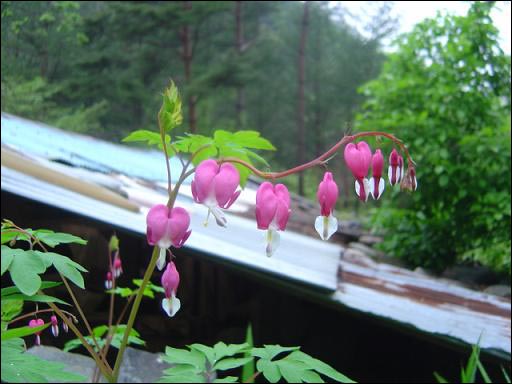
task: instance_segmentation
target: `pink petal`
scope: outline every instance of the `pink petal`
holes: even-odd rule
[[[175,265],[173,262],[167,264],[166,269],[162,275],[161,280],[162,287],[164,288],[166,297],[169,298],[174,294],[176,294],[180,281],[180,277]]]
[[[279,229],[284,231],[286,227],[290,214],[289,204],[287,206],[283,200],[278,200],[275,218]]]
[[[196,197],[198,202],[203,202],[209,196],[212,191],[213,187],[213,180],[219,171],[219,167],[216,161],[212,159],[208,159],[200,163],[197,167],[195,173],[194,179],[195,191]]]
[[[166,205],[159,204],[152,207],[148,213],[147,218],[147,240],[150,245],[155,245],[165,234],[167,226],[168,218],[169,211]]]
[[[337,184],[333,181],[332,173],[327,172],[324,174],[324,178],[322,182],[320,182],[317,193],[317,198],[319,203],[321,207],[321,216],[329,216],[334,208],[338,197],[338,189]]]
[[[377,149],[375,153],[372,158],[372,176],[376,178],[378,178],[382,177],[382,175],[384,164],[384,159],[380,149]]]
[[[184,208],[180,207],[174,207],[171,212],[170,218],[167,223],[167,234],[172,241],[174,246],[182,245],[190,224],[190,217],[188,213]]]
[[[284,184],[277,184],[275,187],[275,195],[282,201],[283,201],[288,208],[290,207],[290,197],[289,192],[287,188]]]
[[[220,167],[220,169],[218,173],[215,177],[213,182],[216,199],[219,206],[225,206],[232,197],[239,185],[240,178],[238,170],[230,163],[223,163]]]
[[[267,229],[274,218],[276,212],[277,206],[277,199],[274,193],[274,189],[272,184],[268,182],[264,182],[259,186],[256,196],[256,216],[258,229]]]
[[[356,144],[350,143],[345,147],[344,154],[345,161],[347,165],[352,172],[355,178],[358,179],[364,178],[367,175],[371,161],[372,156],[371,151],[367,143],[363,141]]]

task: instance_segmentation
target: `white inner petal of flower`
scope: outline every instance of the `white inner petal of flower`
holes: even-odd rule
[[[328,240],[338,229],[338,222],[336,218],[331,214],[330,216],[318,216],[315,221],[315,228],[322,240]]]
[[[280,244],[280,236],[279,234],[276,230],[268,228],[266,235],[266,256],[271,257]]]
[[[227,221],[224,214],[218,204],[218,203],[212,191],[207,198],[205,200],[203,204],[209,209],[208,216],[205,223],[205,227],[207,224],[208,219],[210,212],[211,212],[215,218],[217,225],[221,226],[222,227],[226,227]]]
[[[156,264],[158,269],[159,270],[161,271],[164,267],[166,263],[166,254],[167,248],[160,248],[159,251],[159,257]]]
[[[181,303],[179,299],[173,294],[170,298],[164,298],[162,301],[162,307],[169,317],[173,317],[179,310],[181,307]]]

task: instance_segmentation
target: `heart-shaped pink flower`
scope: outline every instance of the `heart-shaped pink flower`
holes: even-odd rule
[[[282,184],[278,184],[274,187],[270,182],[263,182],[258,189],[256,196],[256,217],[258,229],[268,230],[266,238],[266,254],[270,257],[279,245],[279,237],[278,230],[284,231],[286,227],[290,214],[290,197],[289,192],[286,186]]]
[[[29,325],[28,326],[32,328],[44,325],[45,324],[43,320],[39,318],[37,319],[33,319],[29,321]],[[36,345],[40,345],[41,344],[40,337],[41,331],[39,331],[35,333],[36,337],[35,342]]]
[[[227,209],[236,201],[241,191],[236,191],[239,185],[240,179],[238,170],[231,163],[224,163],[220,165],[214,160],[209,159],[200,163],[196,168],[194,179],[191,184],[191,189],[194,200],[198,203],[204,204],[215,217],[218,225],[222,226],[226,226],[226,220],[220,208]]]
[[[331,172],[326,172],[322,181],[318,187],[317,196],[321,209],[321,216],[318,216],[315,221],[315,228],[323,240],[328,240],[338,228],[338,220],[332,215],[338,196],[338,187],[334,180]]]
[[[362,201],[367,201],[369,189],[368,185],[369,183],[366,178],[372,158],[371,150],[367,143],[363,141],[356,144],[352,143],[347,144],[344,150],[344,158],[347,165],[356,179],[355,188],[356,193]]]
[[[165,205],[160,204],[151,208],[147,216],[147,240],[150,245],[157,245],[160,249],[160,256],[158,260],[157,267],[161,270],[165,264],[165,254],[167,249],[172,245],[177,248],[181,247],[187,240],[191,233],[189,229],[190,217],[188,213],[184,208],[176,207],[171,210]]]
[[[382,175],[384,164],[384,159],[380,149],[377,149],[375,153],[372,158],[372,177],[369,182],[371,196],[376,200],[379,199],[382,194],[384,190],[385,186],[384,180],[382,179]]]

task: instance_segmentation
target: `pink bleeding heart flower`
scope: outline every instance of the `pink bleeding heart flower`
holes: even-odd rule
[[[43,320],[41,319],[31,319],[28,326],[32,328],[44,325],[45,324]],[[41,331],[37,332],[36,331],[36,335],[35,344],[39,346],[41,343],[40,337]]]
[[[52,315],[50,319],[51,321],[51,330],[54,337],[58,337],[59,333],[59,329],[57,317],[54,315]]]
[[[179,274],[174,263],[169,261],[160,281],[165,292],[165,297],[162,301],[162,307],[169,317],[173,317],[179,310],[181,306],[180,300],[176,297],[176,293],[179,285],[180,279]]]
[[[270,182],[263,182],[258,189],[256,196],[256,217],[258,229],[267,230],[266,243],[266,253],[269,258],[279,245],[279,237],[278,230],[284,231],[286,227],[290,214],[290,197],[289,192],[286,186],[282,184],[278,184],[274,187]]]
[[[113,281],[112,274],[111,272],[107,272],[105,282],[105,289],[109,290],[112,289],[113,285]]]
[[[113,265],[113,273],[115,278],[119,278],[123,271],[122,266],[122,262],[119,255],[119,251],[116,251],[115,254]]]
[[[194,200],[198,203],[204,204],[208,209],[208,215],[213,214],[219,226],[225,227],[227,222],[225,217],[221,209],[228,209],[237,199],[241,191],[237,190],[240,180],[239,172],[231,163],[224,163],[220,165],[213,159],[209,159],[202,162],[196,167],[194,179],[191,184],[192,193]]]
[[[372,177],[369,182],[371,196],[376,200],[379,199],[383,192],[385,188],[385,183],[383,177],[382,179],[382,175],[384,164],[384,158],[382,154],[380,149],[377,149],[375,153],[372,158]]]
[[[344,158],[346,163],[356,180],[355,183],[355,191],[361,201],[367,201],[369,189],[369,182],[366,176],[368,172],[372,158],[371,150],[369,146],[366,142],[362,141],[356,144],[352,143],[347,144],[344,150]]]
[[[64,320],[62,323],[62,328],[66,334],[68,331],[68,326]]]
[[[161,249],[157,263],[158,270],[162,270],[165,264],[166,258],[166,250],[172,245],[177,248],[181,247],[187,240],[191,233],[189,229],[190,217],[188,213],[184,208],[176,207],[171,210],[165,205],[159,204],[151,208],[147,215],[147,240],[150,245],[156,245]]]
[[[389,158],[388,177],[389,181],[392,186],[398,184],[402,178],[403,159],[398,153],[394,147],[390,154]]]
[[[315,228],[323,240],[328,240],[338,228],[338,220],[332,215],[338,196],[338,187],[334,180],[331,172],[325,172],[323,180],[319,183],[317,194],[317,198],[321,208],[321,216],[318,216],[315,221]]]

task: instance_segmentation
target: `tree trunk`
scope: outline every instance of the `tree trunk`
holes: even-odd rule
[[[185,79],[186,85],[190,84],[192,73],[192,62],[193,56],[192,51],[190,27],[188,24],[182,27],[180,31],[180,35],[182,46],[182,57],[184,64]],[[196,123],[197,123],[195,107],[197,98],[189,93],[187,97],[188,112],[189,132],[192,133],[196,133]],[[183,7],[185,11],[190,11],[192,6],[190,1],[183,1]]]
[[[235,6],[235,45],[236,51],[240,60],[242,55],[244,42],[243,37],[243,28],[241,12],[242,12],[242,1],[236,1]],[[236,100],[235,104],[236,120],[236,130],[239,130],[243,128],[243,118],[242,118],[245,106],[245,97],[244,88],[241,84],[236,87]]]
[[[305,49],[308,25],[309,6],[309,2],[305,0],[304,9],[301,27],[301,31],[298,58],[298,95],[297,118],[297,137],[298,141],[297,150],[297,160],[298,164],[303,164],[305,161],[305,149],[304,144],[305,144],[304,101],[304,85],[305,79],[304,66],[305,57],[304,53]],[[298,174],[298,194],[304,196],[304,177],[302,172]]]

